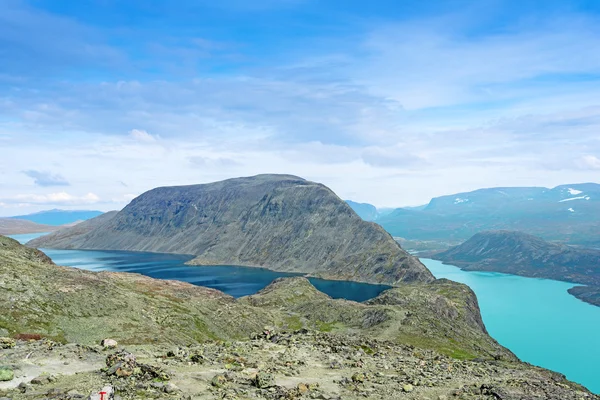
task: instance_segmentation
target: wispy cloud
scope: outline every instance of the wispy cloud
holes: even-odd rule
[[[53,174],[49,172],[33,170],[27,170],[22,172],[33,179],[35,184],[39,186],[45,187],[54,186],[69,186],[69,182],[65,178],[58,174]]]
[[[183,1],[176,6],[158,2],[150,10],[140,3],[123,10],[110,3],[87,5],[95,10],[81,15],[59,15],[48,3],[45,10],[11,0],[0,17],[0,44],[9,57],[0,67],[0,171],[5,205],[32,189],[23,180],[22,170],[37,181],[37,186],[68,184],[62,176],[42,171],[67,171],[73,193],[71,201],[85,201],[85,192],[97,193],[106,209],[122,207],[131,195],[161,185],[198,183],[263,172],[291,173],[327,183],[343,197],[385,205],[422,204],[432,196],[496,185],[544,185],[597,180],[600,150],[600,57],[592,50],[600,47],[599,14],[579,12],[574,5],[556,12],[554,5],[511,13],[498,1],[494,7],[468,6],[458,12],[450,7],[425,7],[419,14],[401,2],[391,9],[379,4],[363,8],[364,2],[349,2],[343,14],[318,1],[208,3]],[[144,16],[128,27],[119,17],[128,13]],[[278,18],[280,25],[264,24],[263,18]],[[226,29],[229,22],[240,29]]]
[[[19,194],[1,199],[3,203],[10,204],[19,204],[26,205],[35,204],[47,206],[62,205],[85,205],[98,203],[100,199],[96,194],[90,193],[80,196],[75,196],[65,192],[55,192],[57,193],[41,194]]]

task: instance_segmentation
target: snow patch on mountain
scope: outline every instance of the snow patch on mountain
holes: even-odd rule
[[[578,200],[590,200],[590,197],[588,196],[577,196],[579,197],[575,197],[561,200],[558,202],[564,202]]]

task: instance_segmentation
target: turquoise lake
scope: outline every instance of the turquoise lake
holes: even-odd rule
[[[467,284],[477,294],[484,322],[491,336],[518,356],[521,360],[565,374],[570,380],[583,384],[593,392],[600,393],[600,308],[583,302],[566,293],[574,284],[550,280],[530,278],[491,272],[469,272],[431,259],[420,259],[437,278],[444,278]]]
[[[582,384],[600,394],[600,308],[583,302],[568,294],[566,290],[575,285],[569,283],[488,272],[469,272],[429,259],[420,259],[437,278],[446,278],[469,285],[477,294],[484,322],[490,334],[500,343],[515,353],[521,360],[563,373],[571,380]],[[278,277],[292,275],[256,268],[229,266],[190,267],[183,264],[191,257],[178,255],[131,252],[62,250],[42,249],[58,264],[96,271],[106,270],[124,272],[135,272],[161,279],[175,279],[218,289],[235,297],[256,293]],[[340,281],[330,281],[311,278],[311,282],[320,290],[335,298],[343,298],[362,301],[376,296],[387,287]],[[41,234],[11,236],[23,243]]]

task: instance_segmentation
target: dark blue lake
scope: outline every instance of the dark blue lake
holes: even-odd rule
[[[296,276],[300,274],[283,273],[260,268],[233,266],[189,266],[184,264],[193,256],[153,253],[118,251],[67,250],[42,249],[57,265],[69,266],[92,271],[106,271],[139,273],[154,278],[184,281],[197,285],[216,289],[235,297],[240,297],[256,293],[278,278],[288,276]],[[374,285],[344,281],[337,281],[309,278],[312,284],[319,290],[334,298],[341,298],[357,301],[364,301],[375,297],[390,287],[382,285]],[[28,234],[26,235],[12,235],[12,237],[24,243],[43,234]]]

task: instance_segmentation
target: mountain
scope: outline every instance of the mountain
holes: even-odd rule
[[[378,215],[378,211],[376,207],[370,204],[366,203],[359,203],[349,200],[345,200],[348,205],[356,212],[356,214],[366,221],[373,221],[377,219]]]
[[[240,339],[262,330],[265,325],[316,328],[327,326],[327,330],[351,333],[364,332],[367,336],[387,338],[438,350],[448,354],[470,358],[477,357],[514,359],[513,355],[488,336],[482,321],[475,295],[467,286],[446,280],[438,280],[431,283],[413,283],[390,289],[371,301],[364,303],[333,299],[314,288],[307,279],[300,277],[278,279],[258,294],[237,300],[219,291],[182,282],[153,279],[136,274],[107,272],[94,272],[73,268],[56,266],[43,252],[21,245],[15,240],[0,236],[0,281],[4,290],[0,290],[0,302],[8,312],[0,313],[0,327],[13,335],[21,333],[39,333],[57,340],[92,343],[108,336],[125,343],[151,343],[155,341],[185,343],[210,339]]]
[[[531,277],[545,278],[589,285],[597,290],[600,286],[600,250],[576,248],[565,245],[550,243],[538,237],[519,232],[509,231],[490,231],[477,234],[462,244],[433,255],[431,257],[467,270],[493,271]],[[590,290],[577,289],[573,294],[579,293],[579,298],[585,300],[585,292],[589,297],[593,297]]]
[[[25,220],[10,218],[0,218],[0,234],[3,235],[26,234],[29,233],[38,233],[55,231],[57,228],[56,226],[44,225]]]
[[[538,398],[568,400],[600,398],[560,374],[522,363],[486,334],[474,293],[465,285],[445,280],[428,283],[402,284],[365,303],[332,299],[317,290],[303,277],[278,279],[256,295],[235,299],[218,291],[175,281],[162,281],[130,273],[96,272],[57,266],[42,252],[20,245],[17,241],[0,236],[0,303],[5,306],[0,314],[0,354],[3,360],[0,396],[8,398],[84,398],[105,388],[122,398],[189,398],[202,393],[202,398],[238,398],[240,393],[249,398],[397,398],[399,387],[409,398],[445,398],[461,392],[461,398]],[[100,340],[112,338],[115,349],[99,347]]]
[[[428,282],[434,279],[430,272],[414,257],[405,252],[382,227],[373,223],[363,221],[349,206],[324,185],[287,175],[260,175],[252,177],[231,179],[209,184],[159,188],[148,191],[135,199],[121,211],[104,221],[92,220],[87,222],[98,225],[85,232],[77,232],[78,226],[37,239],[27,244],[35,247],[147,251],[154,252],[189,254],[197,256],[190,264],[260,266],[279,271],[299,272],[326,278],[392,284],[415,281]]]
[[[103,212],[99,211],[77,210],[66,210],[54,209],[52,210],[43,211],[31,214],[11,217],[12,218],[31,221],[40,224],[57,226],[70,224],[90,219],[103,214]]]
[[[537,187],[516,187],[484,189],[435,198],[422,210],[400,208],[385,216],[380,216],[377,221],[381,225],[393,236],[411,240],[458,241],[466,240],[478,232],[490,230],[510,230],[521,231],[541,237],[547,240],[592,247],[600,247],[600,184],[586,183],[559,186],[552,189]]]

